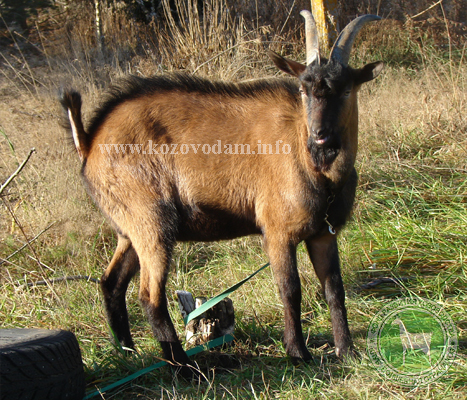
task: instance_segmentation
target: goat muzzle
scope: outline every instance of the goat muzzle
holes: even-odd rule
[[[317,146],[325,146],[328,142],[332,141],[332,132],[328,129],[320,127],[321,128],[314,129],[312,128],[311,132],[311,136]]]

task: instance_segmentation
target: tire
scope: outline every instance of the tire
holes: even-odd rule
[[[58,399],[75,400],[82,400],[85,393],[85,384],[83,367],[79,345],[73,333],[61,330],[29,329],[0,329],[0,400],[53,400]]]

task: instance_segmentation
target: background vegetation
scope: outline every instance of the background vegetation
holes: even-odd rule
[[[351,64],[355,66],[379,59],[387,63],[383,75],[362,89],[360,100],[360,147],[357,165],[360,181],[353,218],[339,239],[351,329],[362,358],[344,365],[335,359],[328,311],[304,247],[297,251],[303,288],[303,329],[316,360],[308,365],[293,366],[282,348],[282,306],[268,268],[232,296],[236,310],[236,341],[228,348],[195,357],[207,379],[200,386],[176,379],[169,368],[161,369],[103,397],[107,399],[160,398],[330,398],[334,399],[399,398],[465,398],[467,394],[467,248],[467,81],[465,8],[459,0],[445,1],[415,18],[409,18],[426,10],[433,3],[420,0],[416,2],[347,2],[342,5],[344,24],[359,12],[378,12],[387,19],[364,30],[355,44]],[[84,280],[53,282],[52,278],[75,275],[99,278],[112,256],[117,238],[85,193],[79,175],[79,161],[60,126],[61,112],[56,100],[57,89],[63,85],[75,86],[83,93],[86,117],[97,104],[104,89],[121,76],[130,73],[144,76],[176,70],[232,81],[280,75],[264,54],[267,47],[297,60],[304,60],[303,26],[298,16],[301,9],[309,6],[308,1],[231,1],[227,0],[138,2],[100,1],[100,35],[96,34],[94,1],[29,2],[20,19],[9,12],[17,2],[1,1],[2,23],[0,41],[0,183],[4,183],[33,147],[37,149],[20,175],[0,195],[0,327],[62,328],[73,331],[80,341],[89,389],[105,385],[157,361],[160,351],[137,300],[138,278],[129,286],[128,301],[138,354],[125,358],[114,355],[101,303],[102,299],[97,283]],[[391,299],[403,296],[418,296],[438,301],[453,318],[459,333],[459,353],[449,373],[426,388],[405,389],[377,377],[365,353],[366,330],[372,316]],[[175,290],[183,289],[209,297],[238,281],[267,261],[257,237],[224,242],[177,245],[169,285],[171,313],[181,337],[184,330],[176,305]],[[403,278],[394,282],[365,285],[383,277]],[[33,284],[48,278],[45,285]]]

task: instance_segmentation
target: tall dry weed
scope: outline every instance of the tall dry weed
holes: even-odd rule
[[[386,72],[371,86],[364,87],[360,99],[361,117],[361,156],[369,160],[377,155],[379,160],[388,160],[388,169],[400,162],[429,164],[438,168],[451,168],[465,170],[467,166],[467,117],[465,111],[467,104],[467,65],[465,57],[466,46],[451,42],[450,22],[446,20],[442,25],[436,24],[436,35],[427,35],[416,25],[405,25],[388,22],[386,26],[375,40],[379,50],[370,50],[369,54],[377,55],[387,63]],[[368,37],[365,36],[362,48],[369,45]],[[368,55],[358,55],[358,59],[365,59]]]

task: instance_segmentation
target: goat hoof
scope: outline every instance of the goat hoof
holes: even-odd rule
[[[138,353],[134,347],[135,346],[126,346],[114,343],[113,345],[114,347],[112,351],[112,353],[116,356],[124,358],[129,357],[130,357],[135,354],[139,354]]]
[[[360,356],[358,352],[355,348],[351,347],[347,347],[343,348],[336,347],[335,351],[338,358],[342,360],[355,360],[359,358],[360,358]]]
[[[300,351],[293,352],[287,352],[291,359],[294,365],[298,365],[302,363],[306,363],[310,362],[313,358],[310,352],[305,348]]]
[[[308,358],[305,358],[291,357],[292,364],[295,366],[299,366],[303,364],[307,364],[311,362],[313,359],[312,357]]]
[[[174,373],[175,376],[180,376],[184,379],[189,382],[200,382],[205,379],[203,379],[203,375],[196,365],[188,364],[186,365],[174,365],[172,366]]]

